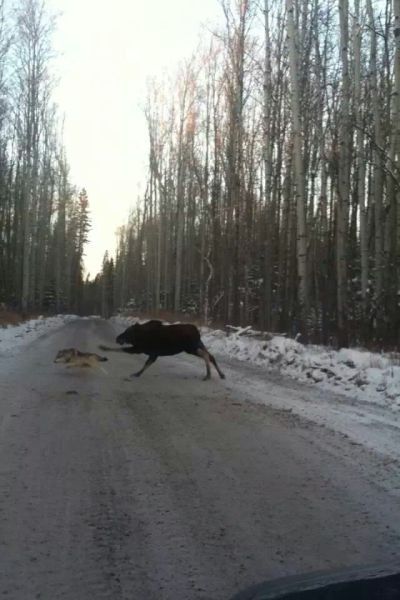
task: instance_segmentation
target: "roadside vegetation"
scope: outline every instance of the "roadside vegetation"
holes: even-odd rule
[[[151,315],[182,314],[209,324],[227,323],[286,334],[305,342],[397,349],[400,338],[400,0],[221,0],[221,22],[208,29],[198,50],[176,71],[150,83],[143,116],[148,126],[148,178],[142,196],[132,199],[133,209],[118,231],[116,249],[106,249],[101,271],[94,279],[83,281],[84,250],[91,224],[86,190],[76,191],[70,180],[57,112],[51,99],[51,35],[54,24],[40,0],[20,0],[12,12],[0,2],[0,242],[0,302],[25,314],[35,311],[112,315],[120,308]]]
[[[52,34],[55,22],[42,0],[19,0],[16,4],[0,1],[0,302],[9,309],[0,318],[11,322],[44,311],[51,312],[80,311],[83,286],[83,253],[90,225],[88,198],[85,190],[77,191],[70,181],[68,163],[62,140],[62,123],[52,98],[54,82],[52,74]]]
[[[319,0],[243,2],[221,1],[221,24],[204,37],[203,45],[175,76],[149,85],[146,111],[149,139],[149,171],[147,189],[120,230],[115,258],[105,255],[98,296],[102,313],[108,315],[121,305],[156,314],[160,309],[202,316],[207,321],[219,321],[302,336],[301,340],[345,345],[358,343],[394,347],[400,343],[400,6],[399,0]]]

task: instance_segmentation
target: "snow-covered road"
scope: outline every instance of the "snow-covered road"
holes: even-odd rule
[[[223,600],[251,584],[270,578],[313,570],[388,561],[400,558],[399,483],[398,429],[383,405],[345,397],[268,372],[261,366],[219,357],[228,379],[203,382],[204,363],[186,355],[159,359],[140,379],[128,382],[123,378],[144,363],[144,356],[110,355],[105,371],[67,370],[51,362],[59,348],[75,346],[83,350],[96,350],[99,343],[111,343],[116,332],[111,324],[97,319],[77,319],[27,344],[11,356],[0,354],[0,594],[11,600],[38,598],[78,600],[109,598],[159,600]]]

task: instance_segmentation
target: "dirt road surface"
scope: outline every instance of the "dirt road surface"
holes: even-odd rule
[[[225,600],[242,588],[266,579],[313,570],[388,561],[400,558],[399,467],[324,427],[268,405],[269,377],[260,370],[221,361],[228,380],[202,381],[205,363],[190,356],[161,358],[139,379],[125,382],[124,378],[143,364],[146,357],[110,354],[105,371],[67,369],[52,362],[59,348],[75,346],[83,350],[96,350],[98,343],[111,343],[115,334],[109,322],[80,319],[30,345],[26,350],[12,358],[0,357],[0,597],[15,600],[102,600]],[[242,394],[245,380],[264,379],[266,407],[251,401],[251,392]],[[285,394],[285,383],[273,382],[274,394]],[[240,378],[241,389],[234,384]]]

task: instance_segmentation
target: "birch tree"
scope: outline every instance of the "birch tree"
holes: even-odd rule
[[[287,16],[287,25],[289,52],[290,70],[292,120],[293,152],[295,171],[295,180],[294,184],[295,190],[297,221],[297,257],[298,279],[298,298],[299,306],[300,328],[303,334],[305,334],[306,320],[308,309],[308,285],[307,262],[307,246],[305,194],[305,189],[303,155],[302,130],[300,114],[300,102],[299,83],[298,60],[294,11],[294,4],[293,0],[286,0]]]
[[[348,26],[348,0],[339,0],[340,34],[340,47],[342,82],[342,87],[339,130],[338,137],[339,160],[338,167],[338,188],[336,240],[337,264],[337,306],[338,334],[341,345],[347,345],[347,245],[348,220],[350,189],[350,82],[348,56],[349,33]]]
[[[399,336],[390,324],[398,322],[399,178],[399,64],[398,25],[390,33],[391,7],[398,24],[398,1],[386,0],[380,13],[376,3],[344,0],[285,1],[267,0],[258,6],[260,19],[253,19],[254,3],[223,0],[220,25],[196,55],[196,76],[191,78],[186,112],[182,110],[181,80],[164,87],[151,101],[152,155],[148,185],[118,242],[115,273],[127,273],[122,302],[144,312],[154,312],[154,303],[140,291],[158,279],[154,254],[161,251],[161,302],[163,310],[199,316],[218,323],[234,322],[296,334],[301,330],[305,339],[340,345],[360,343],[393,345]],[[155,231],[161,231],[161,249],[155,250]],[[215,54],[210,65],[210,46]]]

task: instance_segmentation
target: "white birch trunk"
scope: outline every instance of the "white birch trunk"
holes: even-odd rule
[[[360,21],[360,0],[355,0],[355,15],[353,25],[354,68],[354,101],[356,113],[357,133],[356,137],[357,157],[357,180],[360,229],[360,248],[361,270],[361,294],[364,316],[367,308],[368,267],[368,249],[367,238],[365,192],[365,178],[366,174],[365,165],[366,160],[364,146],[364,137],[362,129],[363,124],[362,113],[363,110],[361,100],[361,54],[362,32]]]
[[[393,112],[393,153],[398,172],[400,171],[400,0],[393,0],[394,26],[395,53],[394,64],[394,79]],[[396,196],[396,228],[395,241],[396,253],[397,275],[397,286],[400,287],[400,190],[397,185]],[[398,295],[399,289],[396,290]]]
[[[375,303],[379,313],[381,312],[383,271],[382,241],[382,198],[383,194],[382,179],[382,172],[383,168],[381,154],[377,147],[382,147],[381,118],[379,103],[378,85],[377,76],[377,46],[373,8],[371,0],[367,0],[367,7],[371,39],[370,44],[370,85],[372,100],[372,108],[374,124],[374,140],[376,145],[373,152],[373,193],[375,225],[375,268],[374,272],[375,286]]]
[[[298,298],[300,309],[300,315],[301,327],[305,333],[306,320],[308,311],[308,285],[307,262],[307,241],[306,222],[305,199],[305,190],[302,135],[300,112],[299,80],[298,65],[298,54],[296,46],[296,34],[294,22],[294,0],[286,0],[287,16],[287,25],[289,52],[291,92],[292,123],[293,131],[293,149],[294,161],[297,226],[297,258],[298,280]]]
[[[337,314],[338,336],[339,345],[347,345],[347,241],[350,186],[350,85],[348,62],[348,44],[349,40],[348,29],[348,0],[339,0],[340,30],[340,47],[342,70],[342,87],[341,118],[339,132],[339,170],[337,216],[337,243],[336,247],[337,255]]]

